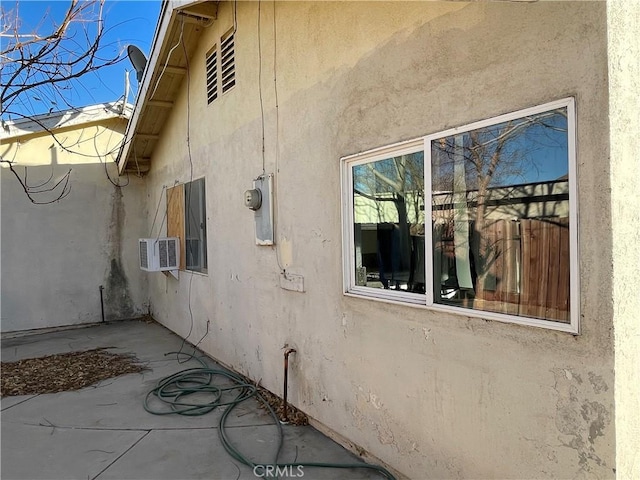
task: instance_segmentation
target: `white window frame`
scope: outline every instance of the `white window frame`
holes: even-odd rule
[[[343,258],[343,291],[344,295],[425,308],[429,310],[446,312],[464,316],[537,327],[566,332],[576,335],[580,333],[580,314],[578,246],[578,229],[576,131],[576,113],[574,97],[566,98],[438,132],[411,140],[390,145],[341,158],[342,228]],[[570,322],[566,323],[550,320],[479,310],[457,306],[434,303],[433,288],[433,233],[426,207],[431,205],[431,141],[458,134],[559,108],[567,108],[567,138],[568,160],[569,201]],[[425,231],[425,294],[382,289],[356,285],[355,258],[354,223],[353,167],[358,165],[420,151],[424,151]]]

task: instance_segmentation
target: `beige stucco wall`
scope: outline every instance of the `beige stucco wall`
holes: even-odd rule
[[[147,301],[146,278],[138,268],[136,239],[146,233],[146,184],[139,178],[119,178],[113,163],[126,125],[126,118],[104,118],[100,121],[55,128],[54,137],[43,131],[16,138],[12,126],[2,140],[0,151],[2,158],[15,162],[16,171],[24,178],[23,167],[27,167],[28,185],[37,185],[54,175],[50,187],[70,170],[68,196],[52,204],[34,205],[28,198],[17,180],[5,165],[0,169],[2,209],[1,214],[2,255],[1,260],[2,289],[0,311],[2,332],[52,327],[102,321],[99,285],[104,287],[103,296],[106,321],[140,316],[147,311],[143,304]],[[32,195],[37,202],[47,202],[56,198],[62,191],[60,187],[52,192]],[[113,181],[128,186],[117,189],[109,180],[105,172],[105,163]]]
[[[636,200],[640,185],[640,136],[640,57],[640,3],[633,0],[618,0],[608,3],[609,62],[610,88],[610,124],[612,204],[613,272],[615,280],[613,295],[615,306],[613,314],[615,334],[616,459],[618,478],[637,478],[640,474],[640,336],[640,323],[638,319],[640,300],[635,286],[640,276],[640,206]]]
[[[190,89],[183,88],[156,150],[148,180],[149,212],[164,204],[163,187],[206,176],[209,275],[181,273],[179,281],[159,274],[149,274],[150,300],[154,317],[225,363],[281,394],[283,345],[295,346],[297,352],[291,360],[289,399],[309,415],[411,478],[611,478],[615,467],[613,312],[609,157],[606,5],[602,2],[472,3],[405,2],[285,2],[275,5],[276,44],[274,44],[274,4],[262,1],[260,21],[261,42],[258,56],[258,4],[238,1],[236,42],[237,86],[208,107],[205,98],[204,53],[233,25],[232,3],[221,3],[218,20],[204,32],[200,47],[190,61]],[[579,233],[582,332],[580,336],[344,296],[342,292],[340,157],[568,96],[576,97],[580,228]],[[256,247],[252,213],[242,205],[242,193],[264,169],[276,174],[276,247]],[[280,267],[304,277],[305,293],[280,289]],[[260,95],[264,101],[264,158]]]

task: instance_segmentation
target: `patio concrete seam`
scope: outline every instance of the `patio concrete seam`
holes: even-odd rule
[[[125,455],[139,443],[147,436],[151,433],[152,430],[146,430],[146,433],[143,435],[125,450],[122,454],[117,457],[111,462],[107,466],[90,480],[95,480],[107,470],[112,466],[121,458]]]
[[[50,428],[64,430],[102,431],[111,431],[115,432],[120,431],[143,432],[158,431],[176,431],[199,430],[218,430],[218,426],[202,427],[164,427],[142,428],[130,428],[108,427],[96,427],[74,426],[65,426],[57,425],[52,423],[48,424],[41,423],[37,424],[33,423],[21,422],[3,421],[3,423],[9,424],[31,426],[35,427]],[[265,425],[254,425],[258,427]],[[233,429],[237,427],[229,427]]]
[[[72,430],[95,431],[111,431],[115,432],[120,431],[143,432],[148,432],[154,429],[144,428],[119,428],[97,427],[85,427],[67,426],[63,426],[52,424],[44,424],[42,423],[38,424],[22,422],[5,422],[12,424],[19,424],[28,426],[57,429],[62,430]]]
[[[105,427],[55,427],[58,428],[72,430],[104,431],[137,431],[141,432],[162,431],[170,431],[203,430],[218,430],[218,427],[164,427],[156,428],[158,427],[150,428],[123,428],[111,427],[113,428]]]
[[[0,411],[4,411],[9,410],[9,409],[18,405],[20,405],[30,400],[39,396],[41,394],[36,394],[19,402],[0,409]]]

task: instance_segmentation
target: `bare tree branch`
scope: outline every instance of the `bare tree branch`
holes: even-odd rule
[[[50,112],[73,108],[73,96],[76,90],[83,87],[81,77],[119,62],[124,58],[119,50],[105,43],[105,27],[103,15],[104,0],[69,0],[68,8],[62,19],[54,18],[48,11],[33,31],[26,31],[19,12],[20,4],[16,2],[14,10],[8,11],[1,5],[0,37],[3,43],[0,52],[0,112],[3,120],[17,117],[33,121],[53,138],[55,143],[62,149],[81,156],[104,159],[106,172],[106,157],[119,149],[119,145],[111,152],[100,155],[91,155],[73,150],[57,137],[53,131],[44,123],[36,110]],[[53,169],[48,180],[30,185],[28,177],[28,167],[24,167],[24,174],[18,173],[16,161],[0,157],[0,163],[6,164],[31,202],[35,204],[49,204],[60,200],[68,195],[70,190],[70,170],[56,181]]]
[[[38,185],[29,186],[27,177],[28,173],[27,167],[24,167],[24,177],[21,177],[14,166],[14,162],[2,159],[0,159],[0,163],[7,164],[9,169],[20,184],[24,192],[30,201],[34,204],[42,205],[47,204],[51,204],[59,201],[66,197],[70,192],[70,187],[69,183],[71,171],[70,169],[54,184],[50,186],[53,177],[53,173],[47,181]],[[36,197],[42,194],[45,194],[53,192],[53,197],[46,200],[42,200]],[[50,185],[47,189],[46,185]]]
[[[26,94],[50,94],[53,104],[57,98],[66,99],[67,95],[64,91],[76,80],[89,73],[119,62],[123,59],[119,52],[109,55],[105,54],[103,8],[104,0],[93,0],[87,1],[71,0],[69,9],[57,28],[48,33],[37,32],[28,34],[20,33],[20,18],[16,9],[13,13],[2,10],[3,37],[7,38],[6,46],[0,53],[2,60],[2,71],[0,85],[0,101],[2,105],[2,113],[8,113],[13,103]]]

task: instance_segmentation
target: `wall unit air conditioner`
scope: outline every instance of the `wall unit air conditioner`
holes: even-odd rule
[[[166,237],[164,238],[143,238],[139,239],[139,264],[141,269],[145,271],[170,271],[179,269],[180,259],[179,238],[175,237]]]

